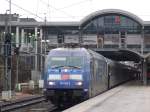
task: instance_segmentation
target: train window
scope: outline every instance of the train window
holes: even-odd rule
[[[66,59],[67,61],[66,57],[51,57],[50,60],[50,65],[52,68],[56,67],[65,66],[66,64]]]
[[[83,64],[83,58],[78,56],[74,57],[69,57],[70,59],[68,61],[68,65],[70,65],[76,67],[80,67],[81,68]]]
[[[82,68],[83,64],[83,57],[77,56],[73,56],[71,57],[67,56],[61,57],[58,56],[54,57],[49,57],[51,58],[47,59],[46,64],[46,66],[53,68],[58,67],[71,67],[78,68]]]

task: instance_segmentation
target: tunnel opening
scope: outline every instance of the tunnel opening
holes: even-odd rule
[[[147,82],[147,76],[145,74],[148,72],[144,72],[148,69],[145,70],[145,68],[144,64],[145,64],[143,56],[139,53],[138,52],[127,49],[110,49],[112,50],[105,49],[95,48],[97,49],[93,49],[93,50],[109,59],[123,63],[127,65],[128,65],[132,66],[136,68],[138,72],[136,75],[136,79],[139,80],[143,81],[143,84],[146,84]],[[150,66],[149,67],[149,76],[150,74]],[[148,64],[150,65],[150,63]],[[133,75],[135,75],[134,73]]]

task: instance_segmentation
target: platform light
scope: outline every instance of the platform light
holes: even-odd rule
[[[46,40],[47,43],[51,41],[50,40]]]
[[[84,89],[84,92],[87,92],[88,90],[89,89]]]
[[[76,83],[76,85],[81,86],[82,84],[82,82],[80,81]]]
[[[55,85],[55,82],[50,81],[49,84],[50,85]]]

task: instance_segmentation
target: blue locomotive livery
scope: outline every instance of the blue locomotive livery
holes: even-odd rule
[[[45,97],[53,103],[53,104],[58,105],[65,102],[72,102],[78,100],[85,100],[89,98],[93,97],[107,90],[112,87],[124,82],[133,78],[133,75],[137,72],[135,71],[137,70],[132,67],[118,63],[108,59],[101,55],[91,50],[83,48],[57,48],[50,51],[46,59],[45,64],[44,84],[45,86]]]

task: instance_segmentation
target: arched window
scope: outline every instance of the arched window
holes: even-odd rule
[[[126,16],[117,14],[108,14],[106,15],[101,15],[97,17],[94,18],[85,24],[84,25],[82,28],[83,33],[92,34],[105,32],[105,33],[109,32],[108,33],[112,32],[111,33],[118,31],[118,32],[123,30],[129,33],[136,33],[136,35],[139,31],[139,34],[142,27],[138,22]]]

